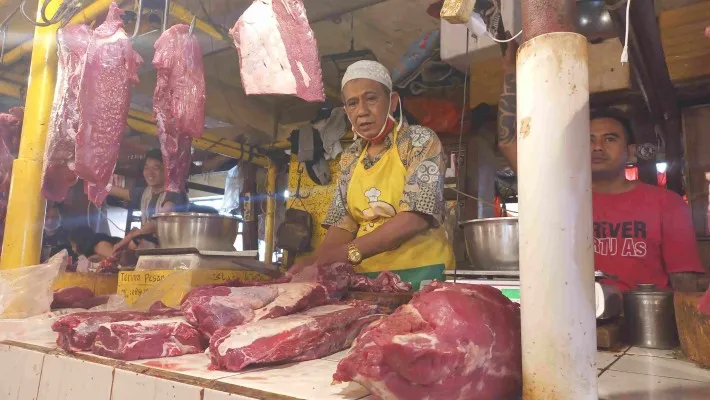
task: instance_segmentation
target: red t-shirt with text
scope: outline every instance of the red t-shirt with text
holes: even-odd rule
[[[660,288],[670,288],[668,273],[691,272],[705,272],[700,262],[690,208],[676,193],[655,186],[639,183],[631,190],[620,194],[593,194],[593,204],[595,268],[605,273],[617,276],[620,281],[603,281],[617,286],[622,290],[634,289],[638,283],[656,284]]]

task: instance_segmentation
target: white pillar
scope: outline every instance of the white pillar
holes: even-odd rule
[[[523,373],[523,396],[524,400],[553,399],[585,400],[597,398],[596,344],[592,220],[588,66],[587,43],[585,37],[574,33],[562,32],[541,35],[529,40],[520,48],[517,60],[518,188],[519,203]]]

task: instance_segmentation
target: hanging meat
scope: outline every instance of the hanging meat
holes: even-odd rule
[[[165,167],[165,190],[172,192],[183,192],[191,163],[191,152],[192,138],[198,138],[203,134],[204,125],[205,87],[204,70],[201,46],[196,36],[190,34],[188,25],[180,24],[167,29],[155,43],[155,52],[153,63],[157,70],[157,84],[154,92],[153,111]]]
[[[88,47],[78,100],[79,106],[79,122],[76,140],[75,170],[79,178],[85,181],[85,190],[90,201],[97,205],[102,204],[108,194],[110,183],[118,157],[120,144],[123,137],[130,103],[131,87],[138,83],[137,69],[143,61],[139,54],[133,50],[129,37],[122,28],[123,24],[121,17],[123,12],[116,4],[112,3],[105,21],[93,31]]]
[[[242,15],[230,31],[239,54],[241,78],[246,94],[275,94],[294,95],[307,101],[316,102],[325,100],[322,72],[315,36],[310,26],[302,0],[256,0]]]
[[[0,114],[0,246],[1,248],[4,232],[5,220],[7,209],[9,191],[10,187],[13,163],[18,154],[20,141],[22,123],[23,119],[23,110],[20,106],[9,109],[9,113]]]
[[[79,115],[78,104],[80,88],[88,46],[92,33],[89,27],[85,25],[71,25],[58,31],[57,35],[58,49],[58,64],[57,81],[52,112],[49,125],[44,160],[44,167],[42,183],[42,192],[47,199],[58,202],[65,200],[70,189],[78,180],[74,167],[75,151],[77,132],[79,124]]]

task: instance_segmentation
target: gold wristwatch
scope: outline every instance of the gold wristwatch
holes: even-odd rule
[[[353,244],[355,243],[350,243],[348,246],[348,260],[351,264],[356,265],[360,264],[361,263],[363,258],[362,254],[358,248]]]

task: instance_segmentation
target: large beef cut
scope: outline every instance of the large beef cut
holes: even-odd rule
[[[44,158],[42,184],[42,191],[47,199],[57,202],[65,200],[71,187],[77,183],[78,178],[74,170],[75,152],[77,133],[79,125],[79,96],[86,58],[87,51],[92,33],[89,27],[82,24],[78,24],[59,29],[57,33],[58,55],[58,64],[57,79],[52,110],[49,123]]]
[[[348,355],[338,365],[334,380],[338,382],[356,381],[369,389],[372,394],[383,400],[467,399],[488,400],[504,399],[519,393],[522,379],[519,307],[496,289],[489,286],[435,282],[420,291],[409,304],[402,306],[391,315],[371,324],[356,340]]]
[[[153,111],[162,152],[165,171],[165,190],[173,192],[183,192],[191,163],[191,148],[192,138],[198,138],[202,135],[204,127],[205,83],[202,51],[198,38],[189,34],[189,26],[180,23],[166,30],[155,43],[155,52],[153,63],[157,70],[157,84],[154,92]]]
[[[315,36],[310,26],[302,0],[255,0],[239,19],[230,31],[239,54],[240,60],[241,81],[247,94],[275,94],[294,95],[307,101],[318,102],[325,100],[321,66]]]
[[[182,303],[181,308],[188,322],[195,326],[199,327],[200,331],[210,336],[218,329],[222,327],[239,325],[251,321],[254,317],[255,310],[262,308],[273,301],[278,296],[279,292],[274,286],[259,286],[257,287],[239,287],[235,288],[225,287],[217,287],[198,292],[202,295],[194,295],[188,298]]]
[[[123,137],[130,103],[131,87],[138,82],[137,69],[143,61],[139,54],[134,51],[128,36],[122,28],[123,24],[121,17],[123,12],[116,4],[112,3],[105,21],[93,31],[88,47],[79,96],[79,122],[76,140],[75,169],[78,176],[85,181],[85,190],[90,201],[98,205],[102,204],[108,194],[111,180],[119,154],[120,143]]]
[[[94,354],[127,361],[156,358],[172,357],[198,353],[204,351],[206,342],[200,333],[182,318],[172,319],[116,322],[104,324],[99,327],[92,349]]]
[[[285,283],[280,284],[246,287],[215,287],[192,291],[183,301],[181,308],[188,322],[198,327],[205,335],[210,336],[220,328],[237,326],[254,321],[279,317],[324,304],[329,301],[328,294],[324,286],[316,283]]]
[[[239,371],[249,365],[279,362],[291,360],[305,360],[328,355],[341,350],[349,345],[348,340],[355,337],[364,324],[363,319],[369,319],[374,308],[365,305],[357,304],[332,304],[314,308],[300,313],[278,318],[263,320],[232,328],[224,328],[217,331],[210,341],[209,351],[212,367],[232,371]]]
[[[59,319],[52,324],[52,330],[58,333],[57,345],[64,350],[73,352],[82,351],[90,351],[99,328],[103,324],[114,322],[129,321],[135,321],[166,318],[167,317],[176,317],[181,315],[179,310],[164,308],[152,308],[147,312],[116,311],[96,312],[81,312],[68,315]]]

